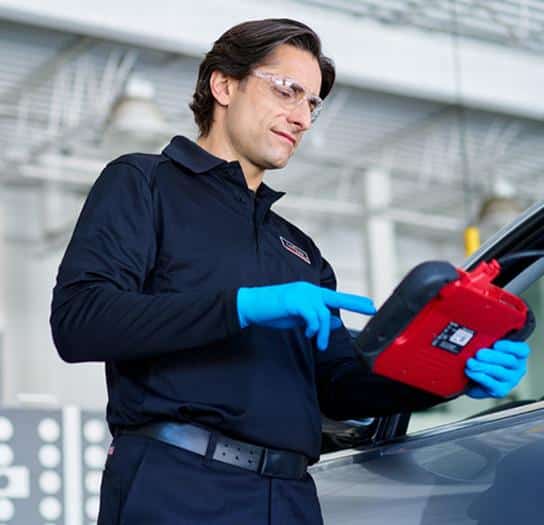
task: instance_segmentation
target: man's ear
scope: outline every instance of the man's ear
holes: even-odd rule
[[[231,100],[237,81],[218,70],[214,70],[211,74],[210,79],[210,89],[212,94],[219,105],[227,107]]]

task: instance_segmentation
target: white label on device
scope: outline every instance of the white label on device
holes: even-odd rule
[[[463,328],[459,328],[450,336],[449,341],[457,345],[465,346],[469,343],[473,336],[474,332]]]

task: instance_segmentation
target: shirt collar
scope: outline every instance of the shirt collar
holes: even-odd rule
[[[178,135],[173,138],[167,147],[163,150],[163,154],[173,160],[197,174],[206,172],[226,162],[226,161],[211,154],[202,148],[196,143],[184,136]]]
[[[257,190],[256,195],[259,199],[261,199],[267,203],[268,208],[275,202],[285,195],[287,193],[283,192],[274,190],[267,185],[262,181]]]
[[[161,153],[197,174],[201,174],[221,166],[221,172],[225,177],[239,186],[249,189],[246,182],[241,169],[237,161],[229,162],[211,154],[196,143],[184,136],[179,135],[174,137],[166,148]],[[256,196],[269,202],[269,206],[274,202],[285,195],[285,192],[276,191],[271,188],[262,182],[256,192]]]

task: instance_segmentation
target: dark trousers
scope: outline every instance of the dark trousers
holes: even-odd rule
[[[302,480],[287,480],[266,477],[240,468],[215,461],[143,436],[120,435],[114,439],[106,464],[102,480],[98,525],[322,525],[323,521],[314,483],[310,475],[306,474]]]

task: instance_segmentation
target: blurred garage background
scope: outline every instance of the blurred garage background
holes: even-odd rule
[[[270,17],[294,17],[312,26],[322,38],[325,53],[335,60],[339,80],[313,129],[286,170],[267,173],[266,184],[288,193],[274,209],[310,233],[335,269],[341,291],[372,296],[380,304],[406,272],[423,260],[444,259],[460,265],[465,257],[464,231],[469,224],[479,224],[483,240],[541,197],[544,189],[544,96],[544,2],[535,0],[378,0],[270,0],[264,4],[244,0],[191,2],[160,0],[139,5],[129,1],[0,0],[0,401],[5,408],[0,419],[0,464],[21,488],[17,497],[0,487],[0,523],[39,523],[31,517],[20,522],[24,508],[11,503],[30,494],[24,471],[17,471],[17,428],[35,428],[18,434],[40,454],[31,468],[44,494],[34,492],[36,514],[49,523],[94,523],[99,468],[108,437],[102,422],[106,398],[102,364],[67,365],[58,358],[50,337],[48,315],[56,271],[87,192],[107,161],[125,152],[159,152],[174,134],[197,136],[189,105],[200,59],[223,30],[243,20]],[[467,417],[494,404],[462,399],[413,418],[413,430]],[[530,373],[513,397],[521,399],[542,396],[543,359],[534,355]],[[67,471],[83,481],[63,491],[53,474]],[[364,319],[346,313],[344,320],[354,331],[363,327]],[[85,458],[80,467],[65,466],[78,453]],[[540,307],[541,290],[531,290],[533,307]],[[65,443],[69,428],[73,445]]]

